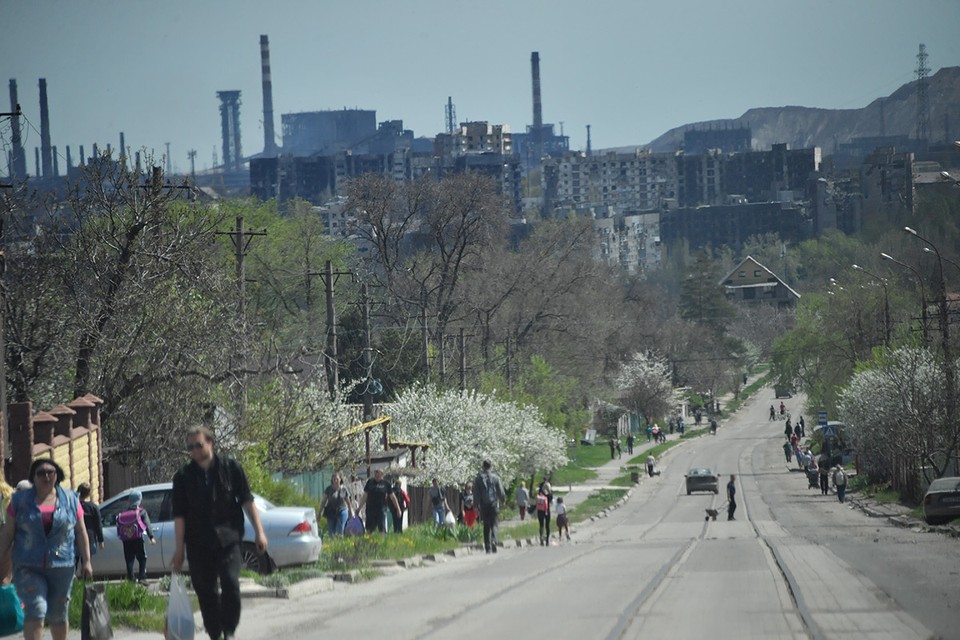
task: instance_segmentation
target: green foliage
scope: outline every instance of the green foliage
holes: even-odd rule
[[[571,522],[580,522],[588,519],[593,515],[617,503],[626,494],[626,490],[614,489],[602,489],[590,495],[586,499],[571,510],[569,517]]]
[[[268,470],[263,464],[265,444],[260,443],[244,449],[240,455],[240,461],[244,468],[252,491],[261,495],[271,502],[279,506],[289,505],[294,506],[311,506],[319,512],[319,502],[304,493],[295,485],[289,482],[281,480],[274,480]]]
[[[116,627],[124,627],[147,631],[162,631],[166,604],[166,596],[151,594],[146,587],[134,582],[124,581],[117,584],[110,583],[106,585],[106,595],[112,623]],[[77,579],[73,582],[68,613],[68,622],[70,627],[76,629],[80,628],[84,591],[87,581]]]
[[[482,534],[482,528],[478,525],[470,529],[462,525],[456,525],[452,531],[445,527],[437,527],[432,523],[425,523],[411,527],[399,534],[365,534],[361,536],[336,536],[325,539],[320,559],[315,568],[320,570],[339,572],[368,567],[372,560],[387,559],[400,559],[422,554],[441,553],[465,543],[476,542]]]
[[[705,249],[697,254],[693,265],[689,268],[682,281],[679,308],[680,317],[700,324],[721,327],[725,325],[734,315],[733,307],[726,298],[719,280],[723,276],[709,250]]]
[[[483,393],[495,393],[497,397],[515,402],[521,405],[538,407],[546,425],[562,431],[569,437],[579,438],[583,431],[583,426],[589,422],[589,412],[583,404],[579,391],[580,385],[577,379],[560,373],[539,355],[533,355],[519,367],[514,380],[508,389],[505,377],[498,371],[489,371],[481,373],[479,387]]]

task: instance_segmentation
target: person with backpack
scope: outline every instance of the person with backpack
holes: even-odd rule
[[[550,508],[553,496],[552,493],[552,488],[545,476],[538,488],[536,500],[536,507],[539,524],[539,537],[541,546],[549,545],[551,513]]]
[[[132,490],[128,496],[128,508],[117,516],[116,525],[118,539],[122,541],[126,566],[127,580],[132,582],[134,561],[137,561],[139,570],[137,580],[143,584],[146,580],[146,555],[143,538],[144,532],[148,535],[151,546],[156,543],[151,527],[151,523],[148,513],[141,507],[142,493],[137,490]]]
[[[444,526],[446,512],[450,510],[446,500],[444,489],[440,486],[438,478],[434,477],[432,480],[432,485],[428,490],[428,496],[430,500],[435,524],[438,528]]]
[[[497,553],[499,509],[506,498],[504,487],[498,475],[492,471],[492,463],[488,460],[484,460],[482,464],[482,470],[477,476],[473,485],[480,507],[484,538],[484,546],[486,553]]]
[[[837,464],[834,468],[833,473],[833,481],[835,485],[839,502],[844,504],[845,500],[845,492],[847,484],[847,477],[845,471],[841,465]]]

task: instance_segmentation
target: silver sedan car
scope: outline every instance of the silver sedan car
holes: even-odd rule
[[[126,575],[122,542],[117,538],[116,519],[120,512],[127,509],[129,493],[135,489],[142,493],[141,505],[149,515],[156,546],[146,544],[147,570],[151,575],[172,572],[171,562],[175,549],[174,521],[172,515],[172,483],[161,483],[131,488],[107,500],[100,505],[104,534],[104,548],[95,551],[92,560],[95,575]],[[279,567],[311,563],[319,558],[321,546],[315,510],[310,507],[278,507],[258,495],[253,495],[269,545],[269,554]],[[242,568],[258,570],[260,559],[253,544],[254,534],[245,514],[245,530],[242,545]]]

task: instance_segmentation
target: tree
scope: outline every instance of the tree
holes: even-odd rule
[[[943,370],[935,355],[929,349],[917,347],[903,347],[890,352],[878,350],[874,360],[860,367],[840,394],[839,408],[852,444],[857,450],[865,470],[875,478],[892,480],[897,488],[918,498],[920,470],[932,469],[934,479],[941,477],[950,470],[960,438],[960,425],[944,425],[946,391]]]
[[[619,389],[624,400],[630,407],[649,422],[659,419],[671,412],[675,407],[677,400],[671,381],[670,367],[666,359],[656,354],[647,352],[637,352],[626,362],[622,364],[614,384]]]
[[[697,256],[694,264],[682,281],[679,308],[681,317],[701,324],[722,328],[733,317],[733,307],[726,299],[722,287],[718,282],[721,276],[706,251],[702,251]]]
[[[561,431],[546,426],[536,408],[498,400],[492,396],[474,391],[441,390],[431,385],[418,385],[404,390],[389,407],[395,439],[406,441],[426,442],[430,445],[423,468],[428,477],[436,476],[444,483],[461,483],[475,475],[484,459],[492,460],[506,485],[515,479],[540,471],[548,472],[566,463],[565,437]]]
[[[220,389],[246,374],[243,362],[236,358],[239,330],[235,321],[236,289],[233,279],[224,269],[214,233],[222,221],[215,212],[175,198],[182,191],[169,186],[158,169],[144,186],[139,176],[107,156],[92,163],[61,205],[34,215],[33,224],[19,226],[22,235],[6,238],[15,276],[6,283],[9,382],[15,390],[14,397],[30,398],[40,406],[52,406],[74,396],[91,392],[104,398],[103,427],[112,453],[161,475],[166,471],[148,461],[181,459],[183,429],[203,420]],[[40,339],[49,339],[49,347],[38,348]],[[24,271],[36,267],[31,277]]]
[[[400,184],[383,175],[367,174],[352,180],[348,187],[348,212],[357,219],[356,234],[372,247],[371,258],[366,265],[369,274],[382,286],[392,304],[395,321],[402,325],[409,317],[418,318],[424,313],[431,321],[430,333],[435,340],[444,335],[451,321],[463,318],[464,312],[461,286],[467,270],[481,266],[488,249],[505,241],[508,207],[489,177],[475,173],[463,173],[437,180],[427,177]]]

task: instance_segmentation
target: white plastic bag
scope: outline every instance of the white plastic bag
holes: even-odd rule
[[[193,640],[195,632],[194,618],[191,601],[187,592],[182,574],[172,572],[169,596],[165,615],[164,636],[165,640]]]
[[[456,524],[456,519],[452,511],[447,511],[445,515],[445,525],[449,528],[453,528]]]

